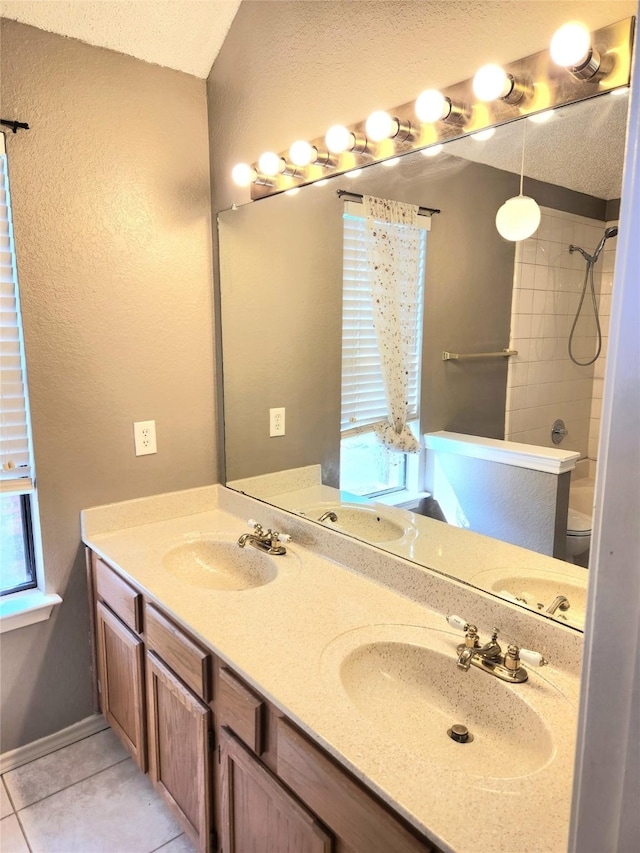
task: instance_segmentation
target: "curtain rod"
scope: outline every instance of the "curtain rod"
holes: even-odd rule
[[[0,125],[11,128],[14,134],[18,132],[16,131],[19,129],[30,130],[28,123],[21,122],[14,120],[10,120],[0,119]]]
[[[363,194],[356,193],[349,191],[338,189],[336,192],[339,198],[346,197],[350,200],[361,202],[363,198]],[[440,214],[442,210],[428,207],[420,206],[418,210],[419,215],[427,215]]]

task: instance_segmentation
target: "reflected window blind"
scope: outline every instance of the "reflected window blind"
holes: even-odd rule
[[[350,204],[344,215],[343,244],[343,284],[341,433],[343,437],[371,430],[373,425],[387,420],[388,411],[371,302],[371,288],[368,275],[367,254],[367,242],[369,238],[364,217],[354,216],[350,211],[355,205]],[[417,419],[419,407],[421,341],[426,247],[426,230],[422,230],[419,262],[420,300],[417,310],[418,321],[409,362],[409,402],[408,421]]]
[[[0,133],[0,492],[26,493],[32,490],[32,463],[27,388],[15,249],[12,224],[7,159],[4,134]]]

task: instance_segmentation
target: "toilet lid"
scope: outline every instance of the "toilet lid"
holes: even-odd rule
[[[589,535],[591,533],[592,523],[592,518],[576,510],[569,508],[568,512],[567,529],[568,535],[581,536]]]

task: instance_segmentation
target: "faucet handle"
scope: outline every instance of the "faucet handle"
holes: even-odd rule
[[[520,660],[524,663],[530,666],[540,667],[548,664],[548,661],[538,652],[531,650],[520,648],[519,653]]]
[[[248,526],[252,529],[261,528],[262,526],[259,522],[252,518],[249,518],[247,522]]]
[[[453,628],[460,631],[465,632],[471,629],[476,632],[475,626],[469,625],[465,620],[460,617],[456,615],[447,615],[446,618],[447,623]]]
[[[287,543],[292,541],[291,535],[277,532],[278,531],[273,531],[273,536],[275,540],[283,543]]]

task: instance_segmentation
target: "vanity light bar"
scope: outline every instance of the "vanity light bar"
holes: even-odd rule
[[[338,174],[354,174],[362,168],[416,150],[421,150],[520,118],[550,111],[557,107],[587,99],[630,85],[631,62],[635,18],[631,17],[590,32],[581,27],[582,42],[561,66],[556,50],[544,50],[503,66],[493,66],[492,71],[497,82],[491,98],[484,100],[474,92],[474,77],[438,92],[430,89],[418,99],[385,112],[381,111],[352,126],[331,128],[332,136],[341,138],[331,145],[322,137],[304,143],[306,152],[312,152],[308,165],[294,165],[288,151],[278,154],[271,152],[267,169],[243,164],[239,171],[245,178],[255,176],[250,184],[252,201],[316,182]],[[433,109],[437,98],[439,107],[437,118],[426,121],[420,117],[426,99]],[[367,125],[375,130],[368,134]]]

